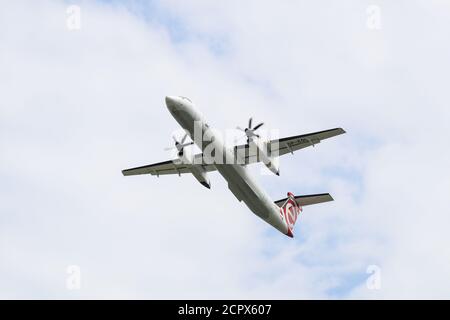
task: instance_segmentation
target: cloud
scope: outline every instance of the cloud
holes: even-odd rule
[[[0,13],[0,178],[1,221],[0,240],[0,297],[5,298],[413,298],[448,297],[449,262],[446,194],[449,189],[449,152],[445,149],[449,117],[447,84],[449,45],[443,39],[449,23],[437,2],[404,7],[380,1],[384,27],[378,31],[366,29],[366,3],[357,2],[323,5],[292,3],[274,7],[268,3],[196,1],[134,2],[81,2],[81,30],[69,31],[66,26],[67,3],[50,1],[35,3],[17,1],[2,5]],[[288,190],[298,194],[330,191],[336,199],[335,203],[305,209],[292,241],[270,228],[234,199],[220,175],[212,174],[213,191],[206,190],[191,177],[121,177],[120,169],[165,160],[169,155],[163,151],[177,125],[164,106],[164,95],[177,94],[191,97],[213,125],[225,130],[243,124],[251,115],[287,136],[342,125],[349,133],[281,160],[282,177],[260,176],[258,166],[250,170],[274,199],[283,197]],[[82,288],[78,291],[66,290],[66,267],[73,264],[81,266]],[[381,290],[366,289],[367,267],[372,264],[381,266]]]

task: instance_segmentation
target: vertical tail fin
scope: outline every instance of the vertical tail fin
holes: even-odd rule
[[[289,192],[287,195],[288,197],[285,201],[281,206],[282,213],[286,222],[288,229],[287,235],[290,237],[293,237],[293,232],[294,226],[300,213],[302,212],[302,207],[298,205],[294,195],[293,194]]]

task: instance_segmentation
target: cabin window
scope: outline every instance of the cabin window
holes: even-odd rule
[[[192,103],[192,102],[189,98],[182,96],[180,96],[181,98],[186,100]]]

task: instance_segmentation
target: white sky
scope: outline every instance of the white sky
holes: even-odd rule
[[[81,29],[69,31],[66,26],[68,1],[0,1],[0,298],[429,298],[448,298],[450,293],[450,221],[448,195],[450,189],[449,110],[450,4],[446,1],[323,1],[286,1],[282,4],[263,1],[209,1],[119,2],[77,2],[81,9]],[[306,208],[295,229],[295,240],[285,237],[253,215],[244,205],[237,202],[218,173],[211,175],[212,191],[203,187],[192,177],[121,177],[121,169],[165,160],[169,156],[163,149],[171,144],[172,131],[179,129],[164,105],[165,95],[183,95],[191,98],[214,126],[222,130],[244,125],[250,116],[287,136],[342,126],[349,133],[281,160],[281,177],[260,174],[259,167],[252,167],[253,174],[274,199],[283,198],[288,190],[298,194],[331,192],[336,202]],[[366,287],[367,269],[372,264],[381,269],[381,289],[372,291]],[[81,267],[81,290],[66,289],[68,265]],[[367,6],[377,4],[381,15],[381,30],[367,28]]]

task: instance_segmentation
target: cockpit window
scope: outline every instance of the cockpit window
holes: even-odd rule
[[[179,97],[183,99],[184,99],[192,103],[192,102],[189,98],[182,96]]]

